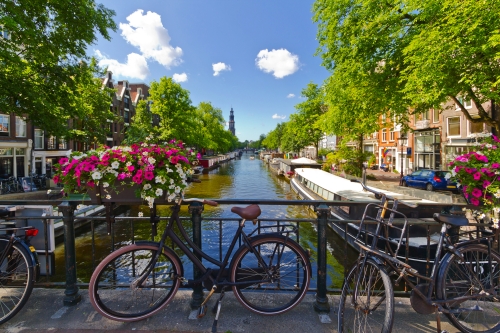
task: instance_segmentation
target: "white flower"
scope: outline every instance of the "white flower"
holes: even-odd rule
[[[144,190],[148,190],[151,189],[152,186],[149,184],[145,184],[143,187]]]
[[[105,182],[103,182],[103,187],[105,188],[109,187],[109,183]]]
[[[148,157],[148,163],[151,164],[155,164],[156,161],[155,158],[151,157]]]
[[[155,193],[157,197],[159,197],[163,195],[163,190],[161,189],[157,189]]]
[[[132,165],[132,163],[131,162],[127,162],[126,165],[127,167]]]
[[[102,178],[102,176],[101,172],[97,171],[93,171],[91,177],[92,175],[92,179],[97,180]]]
[[[49,189],[48,191],[47,189],[47,194],[49,194],[53,191]]]
[[[179,186],[176,186],[175,189],[175,193],[180,193],[181,189]]]
[[[138,215],[139,217],[143,217],[143,212],[139,212]]]
[[[118,169],[119,167],[119,162],[117,161],[115,161],[111,163],[111,167],[114,169]]]
[[[107,198],[108,200],[111,199],[111,195],[107,194],[106,196],[106,200]]]

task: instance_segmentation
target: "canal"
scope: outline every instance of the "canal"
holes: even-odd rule
[[[275,175],[264,162],[258,159],[250,159],[250,154],[243,154],[242,158],[230,161],[207,173],[199,175],[200,183],[191,183],[186,192],[186,197],[218,199],[265,199],[294,200],[299,199],[292,190],[288,181]],[[136,222],[123,221],[113,224],[113,236],[108,235],[106,223],[95,224],[94,233],[90,230],[81,231],[76,238],[77,275],[79,282],[88,283],[93,269],[93,262],[99,263],[112,249],[112,245],[119,247],[130,243],[131,239],[138,240],[151,239],[151,226],[149,221]],[[204,220],[202,227],[203,250],[216,258],[219,254],[219,242],[226,246],[231,240],[237,226],[235,221],[224,221],[220,229],[218,218],[237,218],[231,211],[232,205],[221,205],[217,207],[205,206],[202,216]],[[328,244],[327,267],[327,288],[341,288],[344,271],[343,263],[353,262],[357,255],[352,249],[345,247],[344,241],[329,229],[327,235]],[[265,219],[300,218],[316,218],[315,214],[305,206],[263,206],[260,218]],[[303,247],[310,250],[312,259],[316,258],[316,247],[317,232],[314,223],[300,223],[300,242]],[[62,243],[56,247],[56,274],[51,277],[51,281],[65,281],[64,250]],[[149,208],[145,206],[129,206],[121,214],[125,216],[136,217],[140,215],[149,216]],[[168,206],[158,206],[158,216],[170,216],[170,211]],[[182,258],[188,279],[192,274],[192,266],[186,258]],[[315,287],[316,271],[315,259],[313,261],[313,279],[311,287]],[[182,216],[190,217],[187,206],[183,206]],[[166,222],[162,221],[158,227],[158,233],[161,234]],[[191,221],[184,221],[186,230],[191,231]],[[248,234],[254,227],[249,222],[245,230]],[[91,244],[94,237],[94,246]]]

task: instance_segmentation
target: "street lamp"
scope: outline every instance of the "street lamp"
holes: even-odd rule
[[[404,141],[407,140],[407,134],[403,132],[400,132],[400,136],[398,139],[399,143],[400,141],[401,153],[400,176],[400,180],[399,185],[402,186],[403,182],[403,155]]]

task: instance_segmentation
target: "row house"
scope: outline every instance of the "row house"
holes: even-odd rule
[[[391,169],[402,170],[405,175],[413,170],[424,169],[447,170],[449,163],[456,157],[471,149],[475,142],[474,134],[487,132],[491,132],[491,128],[483,123],[474,123],[468,120],[460,109],[454,102],[450,101],[444,105],[442,110],[436,109],[431,109],[422,114],[412,116],[409,126],[410,130],[407,134],[402,131],[402,127],[393,119],[386,119],[383,115],[381,119],[385,127],[365,139],[363,149],[374,153],[378,165],[385,164]],[[471,100],[462,102],[473,118],[478,117],[478,109]]]
[[[135,107],[140,100],[147,100],[149,96],[149,86],[143,83],[130,83],[125,80],[114,83],[111,72],[107,72],[102,81],[104,86],[111,88],[115,90],[110,103],[110,110],[120,118],[116,121],[109,121],[104,125],[109,129],[104,142],[97,142],[91,145],[71,140],[69,142],[62,138],[48,135],[44,130],[33,126],[22,117],[11,114],[0,114],[0,180],[11,176],[18,177],[28,176],[32,173],[45,174],[50,177],[52,172],[52,166],[57,163],[59,159],[72,151],[85,151],[99,144],[114,146],[120,145],[124,139],[126,130],[135,114]]]

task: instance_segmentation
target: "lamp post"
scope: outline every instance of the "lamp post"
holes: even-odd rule
[[[407,140],[407,136],[406,133],[402,132],[400,132],[400,136],[398,139],[398,140],[400,143],[401,152],[401,156],[400,175],[400,180],[399,185],[402,186],[403,180],[403,164],[404,160],[403,159],[403,155],[404,141]]]

